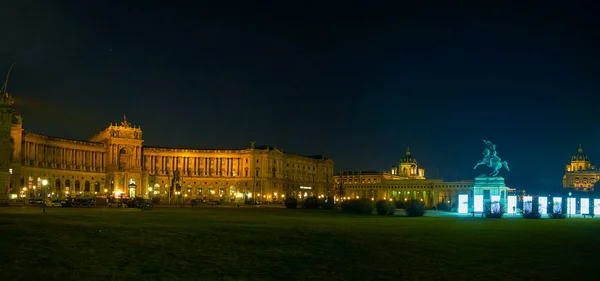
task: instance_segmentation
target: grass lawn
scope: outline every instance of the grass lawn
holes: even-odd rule
[[[513,280],[599,280],[598,276],[600,219],[539,220],[423,217],[419,218],[344,215],[336,211],[254,208],[159,208],[145,212],[135,209],[89,209],[51,208],[43,215],[40,208],[0,208],[0,280],[245,280]]]

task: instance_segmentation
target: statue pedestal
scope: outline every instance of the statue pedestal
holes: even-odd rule
[[[507,198],[509,189],[505,184],[504,178],[499,176],[492,176],[482,175],[475,178],[471,191],[473,200],[472,211],[478,212],[482,211],[482,206],[477,206],[477,204],[483,204],[484,207],[486,203],[492,202],[492,198],[499,198],[501,204],[506,207]],[[484,203],[478,203],[482,201]],[[504,208],[504,209],[506,213],[506,208]]]

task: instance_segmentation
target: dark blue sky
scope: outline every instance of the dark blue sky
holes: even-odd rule
[[[594,7],[570,1],[543,1],[544,5],[452,6],[356,5],[345,2],[280,4],[228,4],[221,6],[147,1],[124,4],[119,1],[62,1],[7,1],[0,10],[0,67],[7,69],[11,62],[17,62],[8,89],[16,97],[28,131],[85,140],[126,114],[129,121],[144,128],[146,145],[182,147],[248,147],[250,140],[277,145],[286,151],[304,154],[323,154],[334,158],[338,170],[376,170],[388,168],[400,159],[408,145],[430,179],[437,175],[448,180],[471,179],[487,169],[472,171],[484,147],[481,138],[496,142],[501,157],[510,162],[511,172],[502,172],[510,186],[521,188],[545,188],[559,185],[569,157],[581,142],[591,159],[600,163],[600,136],[598,122],[599,33]]]

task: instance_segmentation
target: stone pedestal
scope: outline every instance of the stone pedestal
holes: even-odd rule
[[[471,188],[471,198],[470,202],[474,202],[475,195],[483,195],[484,206],[487,202],[491,202],[492,196],[500,196],[500,203],[504,205],[504,209],[506,212],[506,205],[509,188],[505,184],[504,178],[499,176],[492,176],[482,175],[475,178],[473,185]],[[473,204],[470,204],[472,210],[473,208]]]

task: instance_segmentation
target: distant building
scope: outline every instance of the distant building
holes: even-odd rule
[[[580,145],[576,154],[571,157],[570,164],[566,164],[565,173],[563,177],[563,188],[572,189],[578,191],[594,191],[594,186],[600,179],[600,171],[592,164]]]
[[[333,188],[334,161],[322,156],[304,156],[287,153],[273,146],[256,146],[252,142],[250,147],[237,149],[206,149],[151,147],[144,146],[141,128],[130,124],[126,119],[117,124],[112,124],[88,140],[73,140],[36,134],[23,129],[22,118],[16,114],[12,106],[12,100],[8,95],[0,99],[0,184],[2,191],[0,199],[37,197],[48,196],[54,198],[75,197],[88,198],[114,196],[119,197],[159,197],[181,202],[189,198],[200,198],[238,202],[246,200],[267,202],[282,201],[287,195],[301,198],[325,195]],[[43,179],[48,183],[43,192]]]
[[[378,171],[353,171],[341,172],[335,176],[335,188],[339,197],[344,199],[368,198],[375,201],[380,200],[406,201],[412,199],[422,200],[429,207],[433,207],[442,202],[454,206],[459,194],[470,194],[470,188],[473,184],[472,180],[465,181],[447,182],[440,179],[426,179],[424,169],[419,167],[416,159],[411,156],[411,152],[407,149],[406,155],[400,160],[398,166],[394,165],[390,170],[377,172]]]

